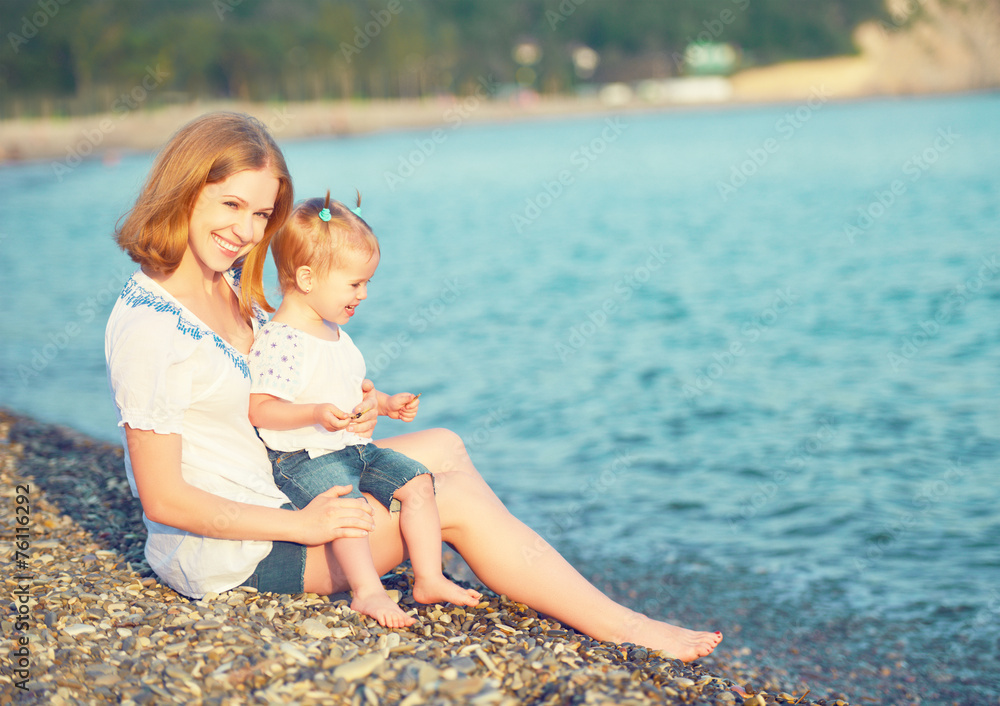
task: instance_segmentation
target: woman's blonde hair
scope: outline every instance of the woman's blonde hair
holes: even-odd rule
[[[246,320],[252,318],[254,302],[268,311],[273,311],[263,293],[263,268],[269,242],[288,216],[293,202],[292,181],[282,153],[264,125],[256,118],[240,113],[221,112],[204,115],[190,122],[175,133],[156,158],[147,180],[134,206],[124,217],[115,234],[116,243],[140,266],[168,274],[177,268],[187,247],[189,219],[197,198],[206,184],[220,182],[241,171],[269,169],[280,182],[272,214],[265,228],[264,238],[242,258],[242,273],[240,285],[240,309]]]
[[[321,275],[344,264],[346,252],[356,252],[369,257],[380,253],[379,243],[368,224],[358,214],[361,202],[360,192],[357,197],[357,211],[338,201],[331,201],[328,191],[325,199],[313,198],[297,203],[291,215],[271,240],[271,251],[277,268],[279,285],[283,293],[290,291],[296,286],[296,271],[303,266],[308,266]]]

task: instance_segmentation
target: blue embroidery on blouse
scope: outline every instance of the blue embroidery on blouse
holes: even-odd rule
[[[119,298],[127,305],[134,308],[143,306],[152,308],[156,312],[169,314],[177,317],[177,330],[199,342],[206,336],[211,336],[215,344],[234,365],[246,379],[251,379],[249,367],[244,356],[237,351],[227,342],[212,331],[204,328],[184,317],[181,307],[159,295],[153,293],[136,282],[134,278],[130,278],[126,283]],[[259,321],[260,312],[255,309]]]
[[[230,280],[232,287],[239,297],[240,284],[242,273],[242,265],[228,270],[223,274]],[[255,302],[252,306],[253,312],[259,326],[265,325],[268,321],[268,316]]]

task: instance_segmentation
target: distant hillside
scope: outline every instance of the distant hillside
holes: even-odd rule
[[[482,91],[482,86],[524,86],[546,93],[568,92],[586,83],[669,77],[686,73],[684,51],[693,42],[724,42],[737,48],[742,66],[854,53],[853,30],[864,21],[889,21],[881,0],[831,0],[821,3],[786,0],[342,0],[2,0],[0,14],[0,117],[106,111],[198,99],[305,100],[332,98],[393,98]]]
[[[865,23],[856,31],[856,42],[873,64],[873,89],[880,93],[904,93],[991,89],[1000,87],[1000,0],[889,0],[889,20]]]
[[[855,30],[854,40],[860,51],[858,55],[781,63],[744,70],[731,78],[734,100],[799,100],[808,96],[820,85],[833,99],[877,95],[918,94],[993,89],[1000,87],[1000,0],[891,0],[888,18],[865,22]]]

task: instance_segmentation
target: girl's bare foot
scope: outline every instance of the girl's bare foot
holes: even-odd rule
[[[351,607],[355,611],[371,617],[378,621],[380,625],[389,629],[408,627],[414,623],[415,619],[404,612],[388,595],[380,585],[378,589],[367,592],[354,592]]]
[[[652,619],[638,613],[634,613],[626,622],[621,642],[628,642],[664,652],[667,656],[687,662],[709,655],[722,640],[722,632],[711,632],[695,631]]]
[[[415,579],[412,593],[415,601],[425,604],[429,603],[448,602],[456,605],[469,606],[474,606],[478,604],[481,598],[481,593],[472,589],[466,589],[454,583],[439,573],[439,576],[429,579],[424,577]]]

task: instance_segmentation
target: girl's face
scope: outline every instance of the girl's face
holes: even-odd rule
[[[206,272],[223,272],[231,267],[236,259],[242,256],[263,239],[265,228],[273,211],[279,188],[279,180],[269,169],[239,171],[219,183],[205,184],[195,203],[189,221],[188,249],[183,258],[192,258]]]
[[[345,262],[338,268],[332,269],[328,272],[312,276],[312,286],[306,297],[309,306],[325,321],[343,325],[354,315],[357,304],[367,298],[367,286],[379,263],[379,256],[376,252],[368,258],[362,253],[354,251],[348,253]]]

